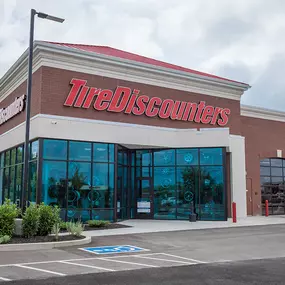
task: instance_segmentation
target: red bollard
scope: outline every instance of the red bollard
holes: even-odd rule
[[[268,200],[265,200],[265,216],[268,217],[269,215],[269,205]]]
[[[236,204],[234,201],[232,204],[232,213],[233,223],[236,223],[237,221],[236,205]]]

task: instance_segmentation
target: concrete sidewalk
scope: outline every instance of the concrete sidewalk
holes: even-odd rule
[[[253,217],[252,216],[242,219],[238,219],[237,224],[233,223],[231,218],[227,221],[199,221],[192,223],[188,221],[154,220],[129,220],[118,223],[132,227],[127,228],[114,229],[106,230],[84,231],[84,236],[105,236],[120,235],[133,234],[144,233],[165,232],[176,231],[197,230],[208,229],[227,228],[244,227],[270,225],[281,224],[285,224],[285,216],[273,216],[267,217],[261,216],[257,216]]]

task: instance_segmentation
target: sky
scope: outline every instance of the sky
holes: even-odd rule
[[[257,106],[285,111],[285,30],[285,0],[150,0],[0,0],[0,78],[28,47],[30,10],[32,8],[42,12],[65,18],[65,22],[61,24],[37,18],[35,28],[35,40],[53,41],[97,45],[106,45],[160,60],[250,84],[253,87],[242,96],[242,104]]]

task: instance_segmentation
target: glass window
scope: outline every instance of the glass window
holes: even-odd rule
[[[108,152],[109,154],[108,148],[108,144],[96,143],[94,143],[93,146],[93,157],[94,161],[99,162],[108,162]]]
[[[18,202],[20,202],[21,197],[22,181],[22,172],[23,166],[24,165],[20,164],[16,166],[16,182],[15,180],[16,185],[15,192],[16,190],[15,201],[16,203],[18,199]]]
[[[157,166],[170,165],[174,165],[175,163],[175,150],[162,150],[158,151],[154,151],[154,165]]]
[[[115,160],[115,149],[114,151],[115,145],[113,144],[109,144],[109,162],[114,162]]]
[[[223,152],[222,148],[204,148],[200,149],[200,164],[203,165],[222,165],[223,163]]]
[[[67,158],[67,141],[59,140],[51,140],[45,139],[43,143],[43,158],[45,159],[62,160],[66,160]]]
[[[0,205],[2,205],[2,201],[3,187],[4,173],[4,169],[2,168],[0,168]]]
[[[4,197],[3,201],[4,200],[9,198],[8,194],[9,196],[9,183],[10,185],[9,171],[10,169],[9,168],[5,168],[4,171],[3,187],[3,199]]]
[[[23,162],[23,146],[19,146],[17,149],[17,163],[19,163]]]
[[[37,202],[36,201],[37,185],[37,162],[35,161],[29,163],[30,180],[29,195],[29,201],[33,203]]]
[[[282,167],[282,159],[271,159],[271,167]]]
[[[151,153],[147,150],[142,150],[140,151],[136,151],[136,166],[151,166],[152,164]]]
[[[112,210],[103,210],[93,209],[92,212],[92,219],[95,220],[102,220],[113,221],[114,219],[114,211]]]
[[[260,175],[265,176],[270,176],[270,167],[260,167]]]
[[[110,165],[103,163],[94,163],[93,166],[93,180],[92,178],[93,186],[93,190],[92,197],[90,197],[92,200],[92,207],[95,208],[113,208],[114,206],[114,165],[110,164]]]
[[[283,184],[284,179],[282,178],[284,177],[272,177],[271,180],[272,184]]]
[[[3,168],[4,166],[4,153],[0,154],[0,168]]]
[[[66,191],[67,193],[66,185],[67,163],[58,161],[44,161],[42,171],[42,196],[41,200],[48,205],[56,205],[64,209],[66,208]]]
[[[151,177],[152,175],[152,167],[137,167],[136,170],[136,176],[139,177]]]
[[[68,168],[68,208],[73,209],[73,208],[78,209],[86,209],[91,207],[91,201],[90,197],[91,189],[91,163],[79,162],[70,162]],[[82,212],[85,216],[88,212]]]
[[[272,167],[271,168],[271,175],[274,176],[282,176],[283,175],[282,168]]]
[[[177,149],[176,153],[177,159],[177,165],[198,165],[198,149]]]
[[[201,220],[223,220],[225,216],[225,210],[224,203],[225,199],[224,194],[224,182],[223,167],[217,166],[207,166],[209,167],[204,167],[199,170],[201,171],[200,178],[200,197],[199,214]]]
[[[15,148],[11,150],[11,165],[15,165],[16,161],[16,148]]]
[[[15,202],[15,166],[11,166],[10,171],[10,177],[9,194],[9,199],[13,202]]]
[[[261,175],[260,180],[261,185],[269,185],[270,183],[270,176],[266,177],[268,176],[262,176]]]
[[[38,155],[39,147],[39,141],[34,141],[34,143],[33,141],[31,145],[30,160],[32,160],[37,159]]]
[[[260,161],[260,165],[263,166],[270,166],[270,159],[264,159]]]
[[[75,160],[86,161],[90,161],[91,159],[91,143],[83,142],[78,142],[70,141],[69,146],[69,160]]]
[[[5,154],[5,162],[4,166],[9,166],[10,164],[10,151],[6,151]]]

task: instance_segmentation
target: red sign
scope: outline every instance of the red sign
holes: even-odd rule
[[[26,95],[22,95],[22,96],[16,98],[15,101],[6,108],[0,109],[0,126],[18,114],[24,110],[25,105],[25,101]]]
[[[228,117],[231,111],[227,108],[214,107],[210,105],[206,105],[206,101],[200,101],[199,103],[195,103],[169,99],[162,99],[158,97],[150,97],[146,95],[140,95],[140,90],[136,89],[132,90],[128,87],[118,86],[115,91],[108,89],[102,89],[94,87],[90,87],[86,86],[87,81],[73,78],[70,83],[72,86],[64,104],[65,106],[89,109],[93,103],[94,109],[98,111],[123,112],[126,114],[143,115],[150,117],[158,117],[165,119],[188,121],[199,123],[224,126],[228,123]]]

